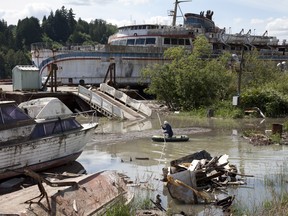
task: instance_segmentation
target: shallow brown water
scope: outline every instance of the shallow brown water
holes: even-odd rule
[[[234,203],[252,211],[259,206],[266,200],[270,200],[282,192],[287,191],[287,172],[288,168],[286,164],[288,154],[288,146],[284,145],[256,146],[251,145],[248,141],[242,138],[243,131],[250,130],[264,132],[265,129],[271,129],[273,123],[282,123],[285,119],[268,119],[264,120],[260,119],[232,120],[210,119],[197,119],[173,116],[165,117],[173,126],[174,134],[187,134],[190,138],[189,142],[179,143],[156,143],[151,140],[151,135],[161,134],[160,124],[159,119],[164,120],[163,116],[159,117],[155,116],[150,119],[143,122],[134,122],[104,121],[100,118],[100,123],[98,128],[90,143],[86,147],[84,151],[78,160],[88,173],[92,173],[103,170],[116,170],[127,175],[135,183],[143,183],[145,189],[134,188],[139,197],[142,195],[155,200],[155,194],[160,194],[162,199],[164,208],[172,208],[174,212],[179,212],[185,210],[190,215],[222,215],[221,211],[208,208],[203,205],[186,205],[180,204],[171,199],[160,180],[162,177],[162,168],[169,166],[170,161],[189,154],[202,150],[206,150],[213,156],[218,156],[224,154],[228,154],[230,163],[236,165],[240,173],[245,174],[254,175],[254,177],[245,178],[247,185],[229,188],[229,193],[237,195]],[[138,160],[135,158],[147,158],[150,160]]]

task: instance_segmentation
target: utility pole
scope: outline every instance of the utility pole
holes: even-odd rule
[[[240,66],[238,74],[238,79],[237,92],[239,97],[240,97],[241,91],[241,82],[243,69],[244,57],[244,47],[242,46],[241,54],[240,65]]]

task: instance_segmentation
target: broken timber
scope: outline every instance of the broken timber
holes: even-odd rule
[[[251,175],[239,174],[235,165],[231,165],[228,160],[228,155],[225,154],[218,157],[213,157],[207,152],[203,150],[170,162],[170,167],[163,169],[164,179],[169,192],[172,198],[176,199],[179,201],[189,204],[198,204],[202,199],[206,203],[210,203],[222,207],[223,211],[227,210],[233,202],[234,198],[233,196],[228,196],[225,193],[226,198],[219,200],[215,194],[213,194],[214,189],[220,188],[221,190],[224,186],[231,185],[241,185],[246,183],[241,180],[237,180],[236,176],[254,177]]]

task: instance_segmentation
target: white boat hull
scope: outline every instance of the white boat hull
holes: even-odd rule
[[[81,130],[71,132],[52,136],[34,140],[25,142],[20,142],[16,144],[10,144],[4,145],[0,147],[0,180],[18,175],[23,173],[24,168],[28,167],[33,170],[37,171],[53,167],[62,165],[75,160],[79,157],[85,146],[91,137],[91,135],[94,131],[96,124],[94,123],[86,126]]]

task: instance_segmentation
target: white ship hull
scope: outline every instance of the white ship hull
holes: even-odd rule
[[[158,49],[153,49],[153,47],[149,49],[142,47],[129,47],[124,49],[119,46],[114,46],[117,50],[106,49],[105,51],[93,50],[72,50],[56,51],[52,53],[52,51],[45,49],[35,49],[32,53],[32,61],[39,69],[41,77],[47,77],[50,71],[49,64],[57,64],[58,69],[57,72],[57,82],[66,85],[77,85],[81,83],[90,84],[94,84],[92,85],[103,83],[107,73],[110,64],[115,62],[115,75],[117,84],[121,86],[131,86],[138,85],[141,80],[141,73],[142,69],[150,65],[157,64],[161,64],[165,61],[163,58],[163,52]],[[144,80],[143,84],[149,83],[149,80]],[[106,45],[106,48],[112,46]]]

